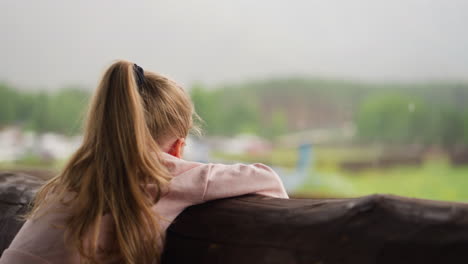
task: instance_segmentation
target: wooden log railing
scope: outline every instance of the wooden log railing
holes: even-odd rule
[[[163,259],[162,263],[289,263],[336,264],[357,263],[361,264],[380,263],[384,264],[417,263],[468,263],[468,204],[424,200],[388,195],[372,195],[358,198],[342,199],[278,199],[259,196],[246,196],[214,201],[190,207],[183,212],[168,229]],[[0,251],[2,253],[23,223],[14,216],[24,212],[35,188],[40,185],[40,181],[24,174],[12,174],[2,173],[0,177]]]

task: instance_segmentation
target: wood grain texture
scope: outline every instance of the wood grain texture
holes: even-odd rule
[[[330,263],[460,263],[468,263],[468,205],[464,204],[414,199],[389,195],[372,195],[353,199],[308,199],[286,200],[255,196],[251,196],[215,201],[189,208],[180,215],[169,229],[163,263]]]
[[[22,173],[1,172],[0,175],[0,255],[8,247],[12,240],[23,224],[25,222],[19,217],[26,213],[29,205],[36,191],[42,184],[44,180]]]

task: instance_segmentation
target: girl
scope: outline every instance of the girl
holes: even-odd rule
[[[189,206],[215,199],[253,193],[282,198],[288,198],[280,179],[273,170],[263,164],[243,165],[202,164],[181,159],[186,136],[193,125],[194,112],[192,103],[187,94],[175,82],[155,73],[145,72],[138,65],[125,61],[117,61],[105,72],[92,101],[82,144],[60,174],[43,186],[36,196],[33,208],[26,222],[0,260],[0,264],[89,263],[125,263],[132,264],[157,263],[162,252],[165,230],[176,216]]]

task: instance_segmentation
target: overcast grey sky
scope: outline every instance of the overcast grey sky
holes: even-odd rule
[[[84,0],[67,1],[61,0],[0,0],[0,78],[20,87],[55,89],[68,84],[78,84],[93,88],[104,68],[115,59],[122,58],[136,62],[146,69],[161,72],[187,86],[194,81],[201,81],[209,84],[265,78],[272,76],[300,75],[368,80],[391,80],[408,81],[431,80],[468,80],[468,0],[305,0],[194,0],[190,1]]]

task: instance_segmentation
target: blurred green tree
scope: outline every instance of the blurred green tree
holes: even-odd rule
[[[205,132],[209,135],[223,135],[232,136],[241,133],[259,133],[259,111],[257,101],[250,93],[243,89],[229,89],[207,90],[198,84],[191,88],[190,94],[198,114],[203,120]]]
[[[3,83],[0,86],[0,126],[13,125],[23,125],[26,129],[30,129],[41,133],[49,131],[67,134],[75,134],[79,133],[83,114],[90,94],[85,90],[74,87],[64,88],[54,93],[50,93],[43,91],[38,92],[22,91],[13,88]]]
[[[366,141],[388,143],[399,143],[403,144],[412,143],[423,143],[427,140],[430,140],[426,134],[427,132],[426,127],[429,120],[427,114],[427,109],[424,103],[420,100],[410,97],[398,94],[379,94],[366,98],[356,113],[356,122],[360,138]]]
[[[48,129],[54,131],[66,134],[77,134],[80,130],[89,96],[88,93],[81,89],[72,87],[70,88],[60,90],[49,97],[49,104],[47,109],[49,118]]]
[[[273,140],[287,132],[287,118],[285,112],[282,110],[275,110],[272,114],[270,124],[267,126],[265,134],[266,138]]]
[[[3,83],[0,83],[0,126],[4,126],[10,124],[15,121],[15,110],[17,99],[18,101],[17,95],[14,90]]]

